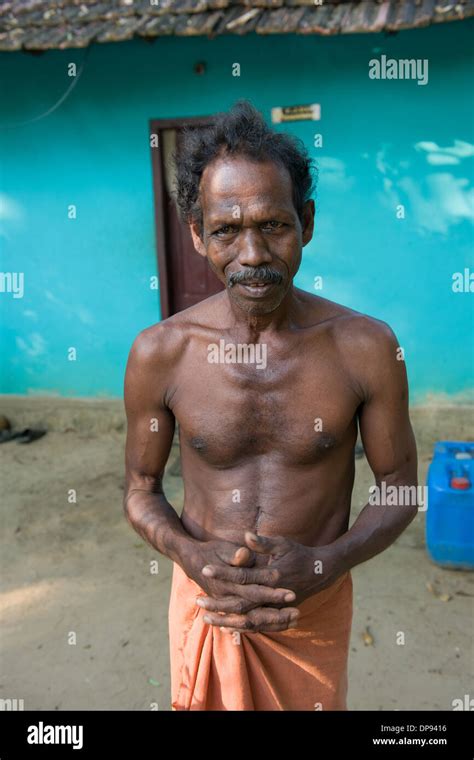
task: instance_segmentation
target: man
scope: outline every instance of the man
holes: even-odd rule
[[[217,118],[213,126],[188,133],[177,163],[177,198],[183,218],[189,222],[195,248],[225,285],[226,290],[142,332],[133,344],[126,373],[125,400],[128,419],[126,516],[140,535],[174,562],[169,614],[173,710],[346,710],[347,662],[352,612],[351,568],[386,549],[413,519],[418,507],[368,504],[348,531],[354,472],[354,449],[359,424],[366,455],[378,486],[415,486],[417,481],[416,447],[409,419],[407,379],[396,338],[388,325],[295,287],[292,283],[300,265],[302,249],[312,239],[314,214],[310,160],[299,140],[270,130],[258,112],[245,100]],[[162,490],[162,479],[177,420],[179,424],[185,504],[180,520]]]

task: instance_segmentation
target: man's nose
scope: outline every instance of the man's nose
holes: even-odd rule
[[[255,267],[272,261],[272,256],[267,246],[267,242],[260,231],[254,230],[244,230],[239,237],[239,242],[240,248],[238,256],[239,263],[243,266]]]

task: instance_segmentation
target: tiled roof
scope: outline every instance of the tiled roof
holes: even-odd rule
[[[167,35],[186,36],[258,33],[263,34],[328,34],[392,31],[463,19],[474,15],[474,0],[399,0],[372,0],[361,2],[339,2],[335,0],[324,0],[320,6],[317,0],[112,0],[108,2],[97,0],[4,0],[0,5],[0,50],[41,50],[85,47],[93,42],[111,42],[128,40],[134,37],[150,38]]]

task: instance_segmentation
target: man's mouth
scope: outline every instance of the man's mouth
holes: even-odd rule
[[[264,282],[242,282],[237,284],[252,296],[261,297],[263,296],[273,287],[274,283]]]
[[[252,292],[255,295],[262,295],[268,291],[273,285],[280,285],[283,280],[282,274],[276,270],[266,265],[258,267],[249,267],[244,270],[226,275],[228,287],[232,288],[238,285],[248,292]]]

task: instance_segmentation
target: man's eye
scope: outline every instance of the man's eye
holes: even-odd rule
[[[266,222],[261,226],[264,228],[275,230],[283,228],[285,226],[284,223],[282,223],[277,221],[271,220]]]
[[[234,233],[236,230],[235,226],[229,225],[224,225],[213,233],[213,235],[220,236],[222,236]]]

